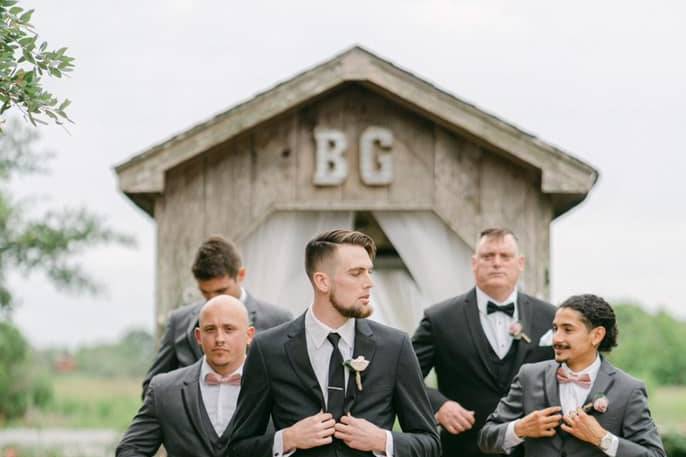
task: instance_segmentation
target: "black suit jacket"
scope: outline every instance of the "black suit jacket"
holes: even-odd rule
[[[424,376],[434,367],[439,389],[427,389],[433,410],[437,411],[445,401],[454,400],[467,409],[475,411],[475,423],[472,429],[456,435],[441,430],[441,438],[444,456],[481,456],[477,441],[479,431],[500,400],[508,392],[499,387],[489,355],[490,347],[480,321],[475,288],[467,293],[429,307],[413,337],[413,345]],[[539,347],[538,343],[541,336],[551,329],[556,307],[520,292],[517,298],[519,317],[524,333],[531,338],[531,344],[520,339],[515,356],[514,377],[522,363],[529,363],[554,358],[552,347]],[[512,379],[507,379],[508,388]]]
[[[159,350],[156,357],[143,382],[143,396],[153,376],[193,364],[202,357],[202,350],[195,340],[194,330],[197,325],[199,312],[206,301],[201,301],[196,303],[185,306],[173,311],[169,317],[166,330],[161,340]],[[257,332],[265,330],[291,320],[292,316],[288,311],[271,304],[265,303],[254,298],[248,292],[245,304],[248,311],[251,324],[255,327]]]
[[[228,453],[233,457],[267,457],[272,455],[274,432],[266,430],[270,414],[276,430],[284,429],[304,418],[325,410],[324,398],[310,362],[307,350],[304,314],[293,321],[262,333],[254,338],[244,367],[241,390],[236,411],[229,426],[232,430]],[[361,374],[363,390],[358,392],[353,375],[349,377],[344,410],[356,417],[363,418],[386,430],[392,430],[396,415],[403,432],[393,432],[395,457],[439,457],[440,445],[438,435],[418,364],[407,335],[397,330],[366,319],[357,319],[353,357],[363,356],[370,362],[368,368]],[[296,451],[295,456],[369,456],[373,455],[348,448],[343,442],[338,441],[331,445]]]
[[[194,364],[171,372],[158,375],[153,378],[147,390],[144,402],[123,437],[116,451],[116,457],[148,457],[154,455],[162,443],[169,457],[213,457],[226,456],[230,427],[226,429],[220,438],[216,436],[214,429],[208,429],[207,424],[211,425],[208,418],[202,419],[200,414],[206,414],[203,410],[199,381],[201,360]]]

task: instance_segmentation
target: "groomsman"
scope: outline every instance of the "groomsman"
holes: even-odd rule
[[[147,390],[143,404],[122,439],[116,451],[116,457],[139,457],[155,455],[160,445],[164,445],[169,457],[217,457],[226,455],[229,437],[228,425],[235,409],[240,389],[240,381],[247,347],[256,331],[248,322],[248,313],[244,305],[232,296],[220,295],[207,302],[202,308],[199,315],[199,327],[195,329],[195,338],[205,355],[192,365],[153,377]]]
[[[545,457],[551,456],[584,457],[588,456],[633,457],[643,456],[662,457],[666,455],[658,433],[649,411],[645,384],[610,364],[599,352],[609,352],[617,343],[618,333],[614,311],[602,298],[592,295],[572,296],[560,306],[553,321],[555,360],[529,364],[522,366],[506,397],[502,399],[482,430],[479,441],[482,451],[490,453],[506,452],[523,443],[525,455]]]
[[[376,251],[373,240],[362,233],[346,230],[333,230],[319,235],[307,244],[305,259],[306,270],[313,287],[314,301],[305,313],[293,321],[257,335],[252,344],[245,366],[242,387],[232,425],[229,453],[232,457],[337,456],[437,457],[440,453],[440,444],[419,367],[407,335],[397,330],[366,319],[372,312],[370,298],[372,263]],[[276,432],[267,431],[267,425],[271,415]],[[396,417],[403,432],[392,432]]]
[[[516,290],[518,281],[525,266],[525,257],[520,254],[516,236],[509,229],[493,228],[481,232],[472,261],[472,265],[476,286],[465,294],[452,298],[428,308],[413,337],[413,345],[425,377],[434,367],[439,389],[427,389],[438,422],[442,426],[441,437],[444,456],[474,457],[483,455],[477,445],[478,432],[502,396],[506,394],[513,378],[522,364],[553,358],[550,340],[550,329],[555,310],[553,306]]]
[[[291,320],[292,316],[288,311],[256,299],[243,288],[242,284],[246,276],[246,269],[242,265],[240,254],[234,244],[219,236],[212,236],[199,247],[191,270],[204,300],[183,307],[173,311],[169,317],[165,333],[161,340],[157,356],[143,382],[143,395],[153,375],[165,373],[180,367],[191,365],[203,356],[194,335],[200,310],[205,301],[222,294],[233,296],[241,301],[248,310],[249,320],[258,332],[275,326],[281,323]]]

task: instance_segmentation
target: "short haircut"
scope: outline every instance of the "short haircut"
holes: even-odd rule
[[[479,240],[486,238],[492,238],[499,239],[503,238],[508,235],[513,236],[514,240],[518,242],[518,238],[513,231],[507,228],[499,227],[493,227],[482,230],[479,235]]]
[[[229,241],[220,236],[212,236],[199,247],[192,268],[192,272],[196,280],[203,281],[225,276],[226,274],[231,278],[236,278],[242,265],[241,257],[235,245]]]
[[[579,312],[586,326],[590,329],[603,326],[606,330],[606,334],[599,346],[598,350],[604,352],[610,352],[612,348],[617,346],[618,330],[616,323],[616,316],[611,306],[602,298],[598,296],[590,294],[583,294],[570,297],[561,304],[558,308],[568,308]]]
[[[367,252],[373,261],[376,254],[376,247],[372,238],[365,234],[357,231],[340,229],[336,229],[321,233],[307,243],[305,254],[305,267],[308,277],[312,278],[319,264],[334,253],[339,245],[349,244],[363,247]]]

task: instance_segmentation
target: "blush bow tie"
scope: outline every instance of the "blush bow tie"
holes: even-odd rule
[[[241,375],[237,373],[233,374],[229,376],[221,376],[215,373],[211,372],[205,376],[205,382],[209,385],[229,384],[230,385],[240,385],[241,379]]]
[[[556,376],[559,383],[563,384],[572,383],[576,384],[581,387],[586,389],[590,388],[591,384],[591,379],[589,374],[585,373],[581,375],[575,375],[562,367],[557,370]]]
[[[487,314],[491,314],[497,312],[501,312],[513,317],[515,309],[514,303],[510,303],[502,306],[499,306],[494,303],[490,301],[487,304]]]

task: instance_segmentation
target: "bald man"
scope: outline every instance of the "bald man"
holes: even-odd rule
[[[202,308],[199,315],[199,326],[195,330],[195,337],[205,356],[192,365],[153,377],[145,396],[144,402],[122,439],[116,451],[116,457],[153,456],[163,444],[169,457],[193,456],[204,457],[226,456],[229,432],[227,427],[236,407],[246,349],[256,331],[249,323],[248,313],[244,304],[232,296],[220,295],[209,300]]]

